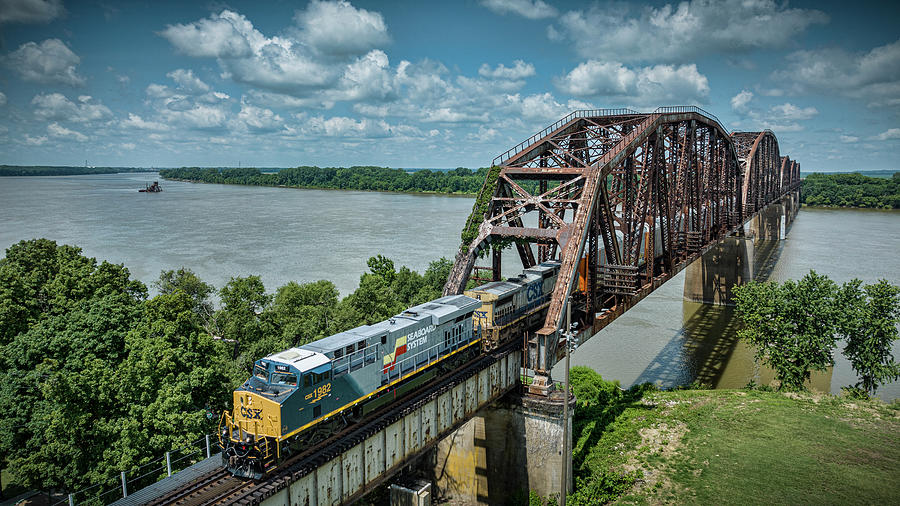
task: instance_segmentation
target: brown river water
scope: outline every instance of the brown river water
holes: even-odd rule
[[[20,240],[41,237],[79,246],[90,256],[126,265],[134,277],[150,284],[162,270],[187,266],[206,281],[220,288],[231,277],[259,274],[270,292],[289,281],[332,280],[344,296],[354,290],[369,257],[380,254],[422,273],[431,260],[455,255],[461,229],[473,203],[468,197],[252,187],[160,181],[164,191],[156,195],[136,191],[159,177],[152,173],[77,176],[0,178],[0,246],[3,250]],[[744,387],[750,380],[767,384],[772,373],[754,363],[752,350],[736,339],[733,310],[682,301],[683,271],[579,348],[573,355],[572,365],[587,365],[625,386],[646,381],[669,387],[698,381],[716,388]],[[802,209],[791,226],[785,240],[756,245],[758,279],[784,280],[800,278],[812,268],[840,283],[856,277],[870,283],[882,278],[900,286],[900,212]],[[855,381],[855,374],[838,352],[834,368],[813,378],[813,387],[836,392]],[[900,382],[880,388],[879,396],[886,399],[900,398]],[[504,270],[515,269],[514,259],[509,257]],[[893,355],[900,357],[900,344]]]

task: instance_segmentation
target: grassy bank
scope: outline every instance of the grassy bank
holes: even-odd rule
[[[896,485],[900,470],[900,403],[887,405],[880,401],[859,401],[818,394],[769,392],[754,390],[690,390],[662,392],[634,390],[612,393],[606,407],[589,399],[576,410],[573,466],[578,484],[571,503],[590,504],[618,497],[618,502],[639,504],[665,502],[715,504],[773,503],[778,504],[815,503],[885,504],[900,503],[900,489]],[[602,392],[595,399],[610,397]]]

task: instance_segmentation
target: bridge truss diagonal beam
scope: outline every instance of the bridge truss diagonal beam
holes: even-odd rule
[[[672,107],[642,114],[631,111],[576,111],[496,159],[501,167],[496,187],[476,237],[468,247],[460,250],[444,293],[461,293],[478,257],[494,249],[492,268],[494,279],[499,279],[499,249],[515,243],[524,268],[546,260],[560,260],[561,266],[543,327],[527,339],[526,367],[546,374],[559,358],[559,331],[568,304],[584,329],[598,331],[725,236],[735,231],[747,218],[799,184],[799,165],[780,154],[777,141],[772,131],[728,133],[714,117],[695,107]]]

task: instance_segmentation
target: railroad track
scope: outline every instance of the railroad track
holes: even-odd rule
[[[269,476],[262,481],[235,478],[223,468],[203,476],[191,483],[167,494],[148,504],[153,505],[166,505],[170,504],[187,505],[239,504],[249,505],[254,504],[280,490],[289,484],[313,471],[321,465],[363,441],[368,437],[457,385],[512,351],[517,343],[510,341],[490,352],[480,355],[443,377],[442,381],[434,383],[423,391],[406,397],[395,404],[388,405],[373,413],[366,419],[348,427],[324,441],[287,460]]]
[[[148,503],[148,505],[182,505],[215,504],[224,498],[252,485],[245,480],[234,477],[222,467],[204,475],[180,488],[172,491]]]

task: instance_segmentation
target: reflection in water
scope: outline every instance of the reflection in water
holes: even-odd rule
[[[754,276],[754,280],[762,282],[769,280],[775,271],[782,252],[785,246],[785,241],[775,240],[757,240],[754,244],[754,265],[755,271]]]
[[[686,384],[695,380],[706,385],[717,387],[737,342],[732,308],[685,301],[683,305],[683,325],[677,334],[669,341],[636,379],[635,383],[650,382],[666,387]]]
[[[693,382],[711,388],[742,388],[752,381],[762,385],[770,385],[774,380],[774,370],[756,362],[754,350],[746,343],[739,340],[737,333],[739,326],[733,307],[710,305],[687,301],[682,302],[682,326],[636,378],[635,383],[651,382],[665,388],[689,384]],[[784,246],[784,241],[772,240],[758,240],[754,246],[755,281],[767,281],[772,276]],[[827,372],[813,372],[808,388],[826,393],[831,390],[832,368],[828,367]]]

